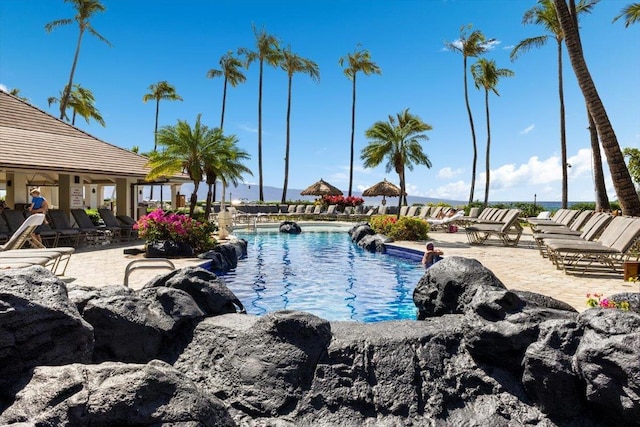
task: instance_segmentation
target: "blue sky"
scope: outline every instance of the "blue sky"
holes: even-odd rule
[[[529,0],[306,0],[226,0],[102,0],[108,11],[93,18],[92,26],[114,46],[110,47],[89,34],[84,37],[74,81],[92,90],[107,127],[77,119],[76,126],[105,141],[126,148],[138,146],[144,151],[152,150],[155,104],[141,102],[150,84],[167,79],[185,101],[160,103],[160,125],[173,125],[180,119],[193,123],[200,112],[205,125],[219,126],[223,80],[204,77],[226,51],[255,46],[252,25],[263,27],[296,53],[317,62],[321,71],[319,84],[302,74],[294,75],[291,124],[290,188],[304,188],[321,178],[346,191],[348,187],[351,120],[351,85],[337,61],[357,48],[367,49],[383,74],[357,78],[355,190],[361,190],[385,178],[397,183],[397,175],[385,173],[384,167],[364,169],[358,155],[367,142],[363,132],[375,122],[408,108],[433,127],[423,148],[434,167],[419,166],[407,173],[408,192],[415,196],[468,200],[471,171],[472,141],[464,100],[462,55],[445,50],[445,42],[457,40],[462,26],[469,24],[497,42],[486,57],[515,72],[515,77],[502,79],[497,88],[501,96],[491,96],[491,201],[540,201],[555,201],[561,198],[559,115],[555,40],[510,62],[510,49],[522,39],[547,33],[540,27],[522,24],[523,13],[537,3]],[[0,5],[0,88],[19,88],[31,103],[57,116],[56,106],[48,107],[46,98],[58,95],[68,79],[78,33],[76,24],[45,33],[45,23],[75,15],[71,5],[60,0],[1,0]],[[610,22],[630,0],[603,0],[581,20],[581,36],[587,63],[622,147],[640,147],[640,24],[625,28],[622,21]],[[569,164],[569,201],[593,200],[592,169],[585,105],[565,51],[564,74]],[[263,121],[264,185],[283,186],[287,88],[286,72],[266,67],[264,76]],[[228,90],[224,132],[235,134],[252,157],[248,164],[255,176],[246,176],[246,183],[257,183],[257,115],[258,69],[254,63],[246,72],[247,83]],[[475,199],[483,199],[486,134],[483,92],[476,90],[470,81],[469,89],[479,151]],[[616,197],[608,178],[609,197]]]

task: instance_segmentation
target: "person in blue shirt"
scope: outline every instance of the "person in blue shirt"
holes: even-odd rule
[[[48,203],[45,198],[41,196],[40,188],[33,188],[30,190],[30,194],[32,197],[32,202],[29,208],[30,214],[39,213],[47,214],[48,207]],[[42,240],[39,232],[40,230],[40,225],[35,231],[35,239],[42,243]]]

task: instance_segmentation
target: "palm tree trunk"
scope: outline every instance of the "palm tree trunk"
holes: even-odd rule
[[[223,96],[222,103],[221,116],[220,129],[223,130],[224,119],[225,113],[226,98],[227,90],[227,82],[228,80],[226,76],[224,80],[223,91]]]
[[[263,61],[261,58],[260,63],[259,72],[259,89],[258,112],[258,159],[259,181],[259,201],[264,201],[263,186],[263,180],[262,157],[262,96],[263,74]]]
[[[554,0],[559,20],[561,24],[570,60],[579,85],[587,103],[588,110],[596,124],[596,128],[601,140],[612,178],[614,187],[624,215],[635,216],[640,216],[640,202],[627,167],[615,133],[588,69],[582,50],[578,29],[564,0]],[[572,4],[572,11],[575,15],[575,4]]]
[[[65,88],[60,104],[60,119],[62,120],[65,116],[66,109],[72,88],[73,80],[74,75],[81,46],[82,37],[84,32],[84,27],[80,26],[78,39],[71,70],[68,84]]]
[[[489,193],[490,183],[490,146],[491,142],[490,123],[489,100],[489,91],[485,88],[485,101],[486,115],[487,137],[486,155],[485,164],[485,170],[486,178],[485,182],[484,203],[484,208],[486,208],[488,204]]]
[[[72,126],[76,126],[75,125],[76,112],[75,109],[72,115]]]
[[[157,150],[157,137],[158,127],[159,111],[159,107],[160,99],[156,97],[156,107],[155,118],[154,139],[154,150],[152,151],[156,152]],[[150,200],[153,200],[154,187],[152,184],[150,187]]]
[[[400,189],[400,194],[399,198],[398,211],[395,218],[399,219],[400,217],[400,211],[402,206],[403,198],[405,194],[405,180],[404,171],[402,168],[399,172],[398,170]]]
[[[465,55],[463,58],[464,72],[464,91],[466,107],[468,114],[470,125],[472,137],[473,149],[472,172],[470,187],[469,206],[473,202],[475,187],[476,174],[477,160],[477,148],[475,131],[473,119],[468,97],[467,70],[467,58]]]
[[[191,195],[190,200],[189,216],[192,217],[195,210],[195,208],[197,201],[197,193],[199,186],[199,182],[194,182],[194,189]]]
[[[212,203],[212,199],[213,193],[212,188],[215,182],[215,180],[213,180],[207,179],[208,190],[207,195],[205,209],[204,216],[204,220],[207,221],[211,212]]]
[[[557,45],[558,69],[558,74],[560,113],[561,152],[562,174],[562,203],[561,207],[564,209],[568,209],[568,165],[566,139],[566,120],[563,89],[563,74],[562,51],[562,41],[558,41]]]
[[[602,164],[602,160],[599,141],[596,126],[587,109],[589,124],[590,138],[592,151],[593,171],[595,194],[595,203],[596,211],[610,211],[610,204],[607,193],[604,178],[604,174]]]
[[[348,197],[352,196],[353,173],[354,157],[354,147],[355,125],[355,120],[356,98],[356,73],[355,71],[353,76],[352,95],[352,107],[351,130],[350,155],[350,167],[349,182]]]
[[[283,191],[281,201],[282,204],[286,203],[286,197],[288,185],[289,156],[290,154],[290,122],[291,104],[292,82],[292,76],[290,73],[288,80],[288,99],[287,106],[286,129],[286,137],[285,160],[285,165],[284,178]]]

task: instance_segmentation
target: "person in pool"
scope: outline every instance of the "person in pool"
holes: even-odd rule
[[[425,268],[428,268],[434,264],[442,259],[443,251],[439,249],[435,249],[434,244],[429,242],[426,246],[426,250],[421,261]]]

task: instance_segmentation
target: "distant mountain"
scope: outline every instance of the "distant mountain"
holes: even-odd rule
[[[228,200],[240,201],[246,203],[258,200],[259,187],[256,185],[241,184],[237,187],[231,187],[226,189],[225,199]],[[411,196],[407,197],[409,205],[416,203],[422,204],[444,202],[453,205],[464,205],[465,202],[453,200]],[[263,188],[264,198],[266,202],[280,202],[282,195],[282,189],[277,187],[265,186]],[[314,196],[304,196],[300,195],[301,189],[288,189],[287,194],[287,201],[312,201],[318,198]],[[380,205],[383,197],[364,197],[365,204],[372,205]],[[198,200],[206,200],[207,191],[207,187],[203,182],[198,189]],[[182,184],[181,193],[188,199],[193,189],[193,184]],[[221,200],[222,192],[222,186],[219,184],[217,188],[216,197],[217,201]],[[395,198],[387,198],[387,205],[397,205],[399,199]],[[170,192],[168,188],[164,188],[163,196],[166,201],[170,198]],[[353,192],[353,196],[362,197],[362,192]],[[154,190],[154,198],[158,197],[158,189]],[[148,199],[148,190],[144,197]]]

